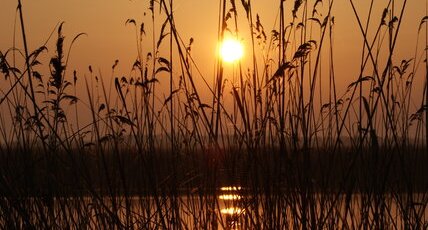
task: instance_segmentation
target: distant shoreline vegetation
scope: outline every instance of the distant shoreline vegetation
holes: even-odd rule
[[[104,152],[105,165],[100,165],[99,158],[90,148],[85,153],[80,150],[71,153],[59,152],[52,158],[41,149],[27,153],[16,150],[1,154],[3,174],[4,178],[14,178],[2,190],[0,196],[12,198],[26,196],[70,196],[91,195],[90,190],[95,191],[99,194],[109,195],[106,185],[107,180],[111,180],[114,193],[119,196],[125,195],[120,180],[124,179],[128,182],[127,195],[152,195],[162,191],[170,194],[173,183],[170,170],[176,166],[176,178],[179,183],[175,188],[179,194],[186,194],[190,192],[217,193],[217,189],[223,186],[234,185],[242,186],[250,193],[260,189],[273,189],[279,192],[293,191],[300,188],[302,168],[306,167],[304,160],[300,155],[283,155],[278,148],[260,150],[253,153],[243,152],[238,148],[187,152],[176,156],[167,151],[157,151],[144,156],[124,148],[120,150],[121,158],[120,166],[114,152]],[[405,192],[409,190],[416,193],[426,192],[427,187],[426,176],[428,172],[426,149],[412,150],[410,147],[405,155],[386,149],[380,149],[374,155],[369,148],[357,153],[351,148],[344,148],[339,152],[331,153],[327,149],[309,153],[312,161],[306,170],[314,193],[345,193],[350,190],[354,193],[364,193],[374,189],[386,193]],[[29,154],[30,159],[23,163],[23,154]],[[205,180],[211,177],[216,177],[212,184]],[[125,171],[122,179],[119,172],[123,166]],[[55,176],[51,181],[46,179]],[[148,182],[155,179],[154,184]],[[84,181],[91,181],[90,185]],[[48,161],[51,165],[46,165]]]

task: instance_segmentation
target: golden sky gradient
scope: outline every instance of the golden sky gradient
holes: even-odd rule
[[[135,31],[133,27],[125,24],[126,19],[133,18],[138,22],[144,21],[147,26],[147,32],[150,33],[150,19],[148,7],[148,1],[134,0],[117,0],[113,1],[97,0],[77,0],[69,1],[47,0],[27,1],[23,0],[23,9],[29,49],[34,50],[43,44],[59,22],[65,21],[64,30],[67,45],[75,35],[81,32],[87,33],[88,37],[81,37],[73,48],[69,69],[75,69],[82,73],[87,72],[88,65],[92,65],[94,69],[98,69],[106,75],[110,75],[111,67],[115,60],[119,58],[118,72],[128,74],[136,55]],[[219,1],[205,0],[176,0],[173,5],[177,27],[184,41],[188,41],[192,36],[195,40],[192,50],[193,57],[204,75],[208,78],[214,75],[218,24]],[[349,0],[340,0],[335,2],[333,14],[335,18],[334,37],[334,45],[336,74],[339,86],[345,89],[348,84],[357,78],[361,57],[362,38],[358,28]],[[415,50],[415,45],[419,23],[426,14],[427,0],[409,0],[405,11],[394,60],[398,63],[403,59],[409,59],[413,57]],[[13,46],[14,28],[16,36],[16,46],[21,49],[22,43],[19,24],[15,25],[17,0],[2,0],[0,19],[1,30],[0,37],[0,50],[4,51]],[[268,0],[252,0],[254,13],[259,13],[264,29],[269,32],[277,26],[276,21],[278,14],[278,1]],[[383,8],[387,5],[387,0],[375,1],[374,12],[371,27],[376,28],[379,23]],[[364,23],[370,0],[354,1],[358,11],[362,16]],[[54,34],[48,45],[51,49],[48,56],[54,55],[53,50],[56,34]],[[420,34],[421,39],[419,51],[423,51],[425,35]],[[289,18],[293,1],[287,0]],[[248,26],[244,23],[240,23],[244,29],[240,31],[245,35]],[[395,1],[397,9],[401,8],[402,1]],[[245,15],[241,11],[240,18],[245,19]],[[249,40],[243,37],[243,42],[248,44]],[[238,7],[242,8],[238,0]],[[148,40],[148,47],[152,42]],[[369,37],[374,36],[369,33]]]

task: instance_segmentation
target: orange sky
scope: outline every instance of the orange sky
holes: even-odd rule
[[[109,75],[115,59],[119,59],[118,72],[128,74],[136,55],[134,29],[130,26],[125,26],[125,21],[129,18],[134,18],[140,23],[143,19],[147,24],[151,23],[149,15],[143,16],[143,12],[148,12],[147,1],[135,0],[117,0],[113,1],[99,0],[79,0],[67,1],[45,0],[23,1],[24,18],[30,51],[42,45],[50,33],[58,22],[65,21],[64,32],[68,43],[77,33],[84,32],[89,35],[80,39],[73,48],[69,69],[76,69],[81,73],[87,72],[87,66],[92,65],[94,69],[100,69],[105,75]],[[205,0],[174,0],[175,19],[183,40],[188,41],[189,37],[194,37],[193,55],[202,72],[206,77],[214,75],[215,55],[219,1]],[[348,0],[340,0],[335,2],[334,13],[336,23],[334,41],[336,74],[340,85],[344,90],[348,84],[357,78],[362,42],[357,25]],[[427,0],[410,0],[408,4],[404,18],[395,59],[397,63],[403,59],[410,59],[414,54],[417,31],[420,21],[426,13]],[[0,19],[1,30],[0,37],[0,50],[4,52],[8,48],[13,47],[13,33],[15,16],[16,0],[2,0]],[[254,13],[259,13],[265,29],[269,32],[275,25],[275,19],[277,15],[278,1],[268,0],[252,0]],[[372,27],[376,26],[380,20],[382,9],[386,4],[386,0],[376,1]],[[370,0],[354,0],[360,13],[366,11]],[[56,33],[48,45],[51,49],[48,56],[54,55],[53,49]],[[19,26],[17,26],[17,47],[22,47]],[[402,0],[396,2],[397,8],[402,4]],[[288,0],[285,2],[290,5],[294,1]],[[240,1],[236,4],[241,8]]]

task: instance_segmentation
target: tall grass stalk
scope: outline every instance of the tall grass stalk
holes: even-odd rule
[[[357,10],[359,5],[353,0],[347,2],[353,13],[362,44],[360,64],[346,90],[338,87],[335,39],[334,1],[277,1],[278,18],[272,30],[267,32],[252,0],[219,1],[218,26],[218,43],[231,36],[249,43],[248,59],[228,65],[218,56],[213,76],[209,77],[202,74],[192,55],[193,37],[188,43],[183,41],[174,14],[174,1],[149,1],[151,33],[146,33],[147,24],[129,18],[125,24],[135,29],[136,57],[129,74],[119,77],[119,60],[114,61],[109,78],[89,67],[89,74],[74,72],[71,80],[69,61],[72,46],[82,34],[75,36],[66,52],[62,24],[58,25],[54,54],[50,59],[47,77],[39,73],[47,43],[32,53],[28,50],[21,2],[17,0],[25,52],[14,47],[9,51],[0,53],[0,67],[2,79],[0,129],[0,228],[55,228],[204,229],[232,229],[237,226],[244,229],[425,229],[428,225],[426,167],[427,132],[428,68],[425,60],[425,75],[420,69],[427,50],[420,51],[419,41],[428,40],[426,17],[421,20],[414,56],[397,63],[398,42],[408,1],[386,1],[383,15],[376,15],[375,1],[371,1],[364,18]],[[20,54],[25,63],[22,67],[9,64],[10,52]],[[414,96],[416,90],[423,90],[419,108],[414,108]],[[423,75],[426,79],[423,86],[414,83]],[[82,117],[83,109],[90,114],[89,120]],[[230,215],[230,207],[241,211]],[[84,88],[85,93],[80,96],[78,88]]]

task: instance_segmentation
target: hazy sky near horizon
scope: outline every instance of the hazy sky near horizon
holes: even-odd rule
[[[112,65],[116,59],[120,60],[118,71],[128,74],[136,57],[135,31],[132,26],[125,26],[125,21],[130,18],[134,18],[138,22],[144,21],[149,26],[150,20],[148,5],[149,0],[116,0],[112,1],[100,0],[77,0],[69,1],[47,0],[28,1],[22,0],[29,49],[34,50],[42,45],[59,22],[65,21],[63,30],[67,45],[76,34],[83,32],[89,35],[80,38],[73,47],[69,69],[75,69],[82,73],[86,72],[89,65],[110,75]],[[193,57],[204,75],[213,75],[215,62],[219,1],[205,0],[174,0],[174,11],[177,28],[185,42],[192,36],[195,41],[193,47]],[[356,79],[360,63],[361,55],[362,40],[349,0],[336,0],[334,7],[335,25],[334,44],[337,75],[342,78],[351,71],[356,73],[351,76],[346,76],[346,84]],[[405,11],[396,52],[395,61],[412,58],[415,51],[415,45],[419,23],[426,14],[427,0],[410,0]],[[14,28],[16,36],[15,41],[18,48],[22,47],[19,25],[15,25],[15,19],[18,24],[16,10],[18,0],[1,0],[0,24],[2,29],[0,33],[0,49],[3,53],[14,44]],[[252,0],[253,12],[259,14],[266,31],[271,31],[275,26],[276,18],[278,14],[278,1],[270,0]],[[383,8],[387,5],[387,0],[375,1],[375,10],[372,27],[376,28],[380,20]],[[369,0],[358,1],[354,0],[359,13],[363,15],[368,10]],[[54,56],[54,43],[56,39],[56,32],[48,43],[50,49],[47,56]],[[400,8],[403,1],[396,1],[396,9]],[[425,36],[420,35],[421,43],[424,46]],[[291,5],[295,1],[287,0],[287,4]],[[239,8],[242,8],[240,1],[236,1]]]

